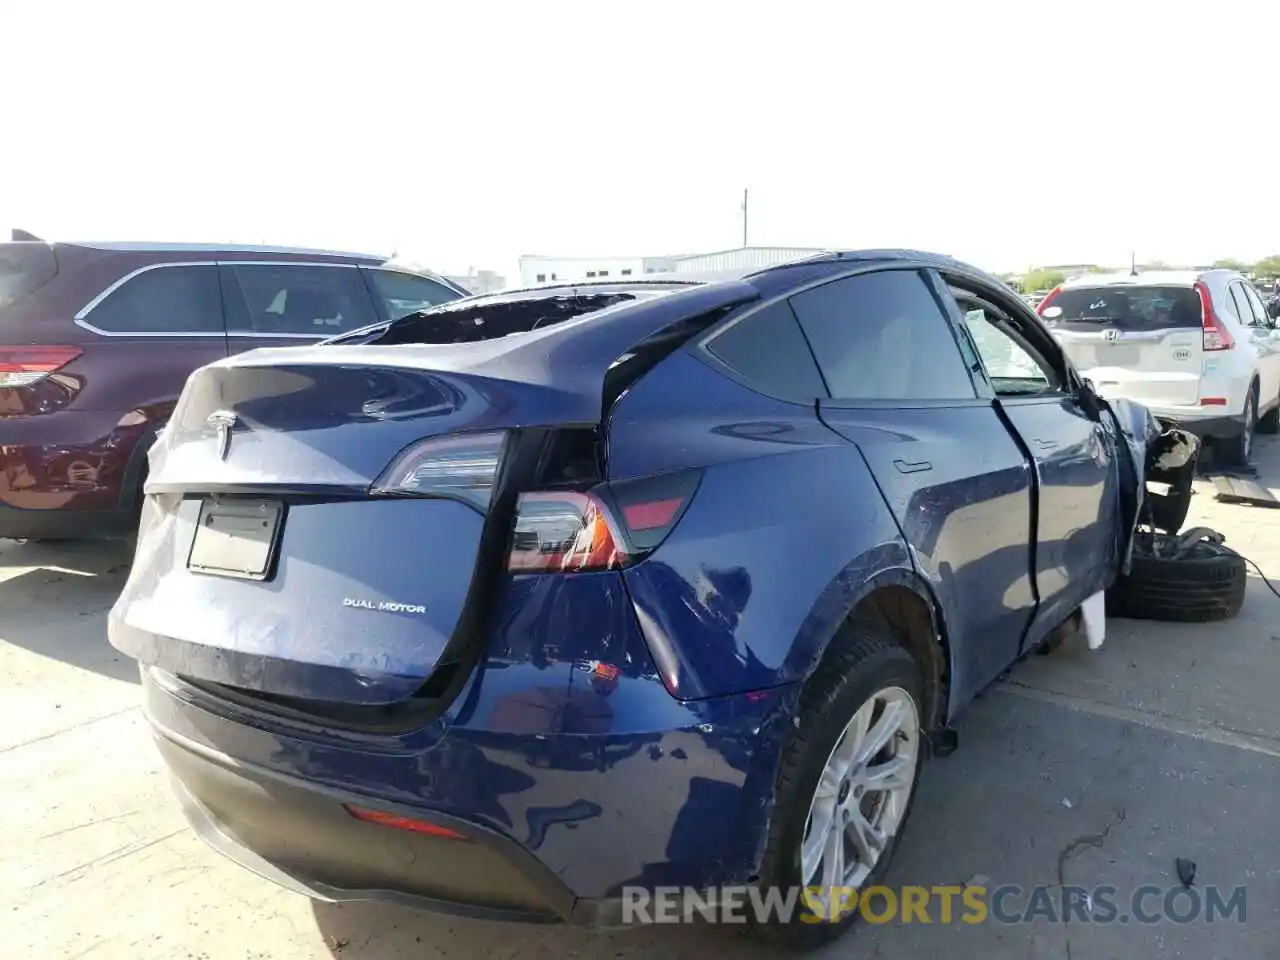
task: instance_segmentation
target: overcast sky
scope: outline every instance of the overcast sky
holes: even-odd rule
[[[1108,2],[819,3],[599,0],[595,2],[285,2],[114,3],[8,4],[0,33],[0,230],[15,225],[52,239],[144,239],[261,242],[402,252],[446,272],[488,267],[514,277],[519,254],[618,255],[700,252],[740,245],[742,189],[750,187],[750,243],[830,247],[909,246],[947,253],[1002,271],[1051,262],[1180,261],[1280,253],[1277,189],[1280,113],[1273,104],[1280,64],[1280,4]]]

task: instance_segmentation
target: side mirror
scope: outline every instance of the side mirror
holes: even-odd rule
[[[1091,381],[1085,378],[1081,378],[1075,394],[1077,402],[1090,420],[1097,422],[1101,421],[1101,403]]]

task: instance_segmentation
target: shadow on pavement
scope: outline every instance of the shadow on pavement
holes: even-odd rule
[[[751,940],[744,930],[693,924],[600,933],[557,926],[543,926],[464,920],[372,903],[334,904],[315,902],[312,907],[318,928],[331,954],[341,960],[404,960],[440,957],[480,958],[487,957],[518,957],[522,960],[562,960],[568,956],[580,960],[612,960],[631,957],[660,957],[669,960],[718,956],[735,960],[775,960],[779,953]]]
[[[111,542],[54,544],[0,541],[0,577],[16,568],[21,571],[0,581],[0,641],[113,679],[138,682],[137,665],[111,647],[106,641],[106,617],[124,582],[130,561],[123,545]]]

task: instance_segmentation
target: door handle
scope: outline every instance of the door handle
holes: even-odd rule
[[[899,459],[895,459],[893,463],[896,469],[901,473],[908,474],[932,470],[932,465],[929,461],[910,462]]]

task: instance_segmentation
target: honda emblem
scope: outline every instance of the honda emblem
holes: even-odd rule
[[[1114,343],[1119,340],[1121,336],[1121,332],[1116,329],[1107,329],[1103,334],[1103,339],[1108,343]]]

